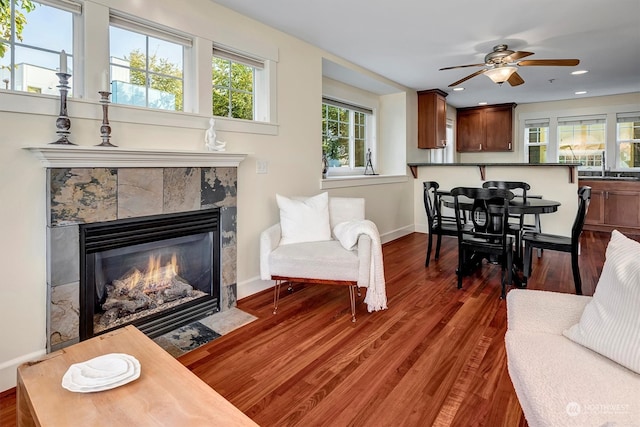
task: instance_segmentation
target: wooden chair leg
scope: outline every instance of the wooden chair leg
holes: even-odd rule
[[[352,322],[356,323],[355,308],[355,302],[356,298],[355,297],[356,289],[357,285],[350,285],[349,287],[349,291],[351,307],[352,318]]]
[[[578,259],[578,255],[577,251],[572,251],[571,255],[572,261],[572,268],[574,280],[576,295],[582,295],[581,282],[581,278],[579,268]]]
[[[460,289],[462,288],[463,268],[464,260],[464,251],[461,249],[459,249],[459,253],[458,268],[457,272],[458,280],[457,286],[459,290]]]
[[[276,280],[276,283],[274,287],[274,306],[273,315],[277,314],[278,304],[279,303],[280,291],[282,281],[280,280]]]

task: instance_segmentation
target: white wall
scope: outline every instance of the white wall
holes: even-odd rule
[[[85,63],[75,69],[79,75],[82,68],[87,76],[85,99],[70,100],[71,140],[80,145],[98,145],[101,113],[97,92],[107,58],[91,58],[96,51],[106,51],[105,38],[94,29],[108,19],[108,6],[198,36],[195,55],[204,56],[214,40],[230,46],[248,47],[277,57],[277,122],[268,127],[273,134],[250,131],[231,132],[218,127],[218,138],[227,141],[227,151],[250,153],[238,170],[238,292],[240,298],[269,284],[259,282],[259,233],[278,219],[275,192],[287,195],[311,195],[321,192],[321,129],[322,57],[331,57],[325,52],[206,0],[179,2],[172,0],[97,0],[85,2],[85,10],[92,13],[93,25],[88,25],[86,39],[96,44],[88,47]],[[59,102],[57,97],[20,94],[0,90],[0,120],[2,132],[0,147],[0,196],[2,200],[0,215],[1,256],[0,311],[0,391],[15,386],[15,367],[44,353],[46,313],[45,201],[46,197],[45,171],[40,162],[22,147],[46,144],[56,139],[55,128]],[[205,111],[210,84],[206,71],[199,70],[195,77],[199,85],[194,90],[201,95],[192,113],[158,112],[153,114],[131,107],[110,105],[110,117],[113,143],[121,147],[197,150],[204,149],[204,136],[210,112]],[[413,182],[409,179],[401,177],[392,181],[377,180],[374,185],[343,186],[328,191],[333,195],[366,197],[367,216],[376,222],[384,240],[388,240],[413,230]],[[396,166],[404,164],[408,137],[401,132],[391,141],[398,148],[386,150],[395,154],[393,173],[406,174]],[[256,174],[256,160],[268,161],[268,174]],[[397,99],[405,99],[404,89],[391,82],[384,83],[399,88]],[[415,127],[415,122],[404,125],[406,129]]]

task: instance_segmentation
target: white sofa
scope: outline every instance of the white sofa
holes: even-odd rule
[[[526,418],[530,427],[545,426],[640,426],[640,375],[605,357],[574,342],[564,336],[562,332],[579,322],[585,307],[592,297],[541,291],[514,289],[507,294],[508,328],[505,339],[509,373]]]

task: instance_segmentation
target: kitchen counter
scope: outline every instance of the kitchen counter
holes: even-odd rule
[[[486,167],[518,167],[522,166],[531,167],[564,167],[568,168],[569,174],[569,182],[574,184],[577,168],[581,163],[543,163],[539,164],[521,163],[407,163],[411,171],[414,178],[417,178],[418,174],[417,169],[420,167],[449,167],[454,166],[467,167],[471,166],[478,167],[483,181],[486,180]]]

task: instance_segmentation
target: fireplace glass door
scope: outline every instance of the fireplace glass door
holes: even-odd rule
[[[81,227],[81,249],[85,247],[81,288],[81,340],[129,324],[134,324],[150,336],[156,336],[218,310],[219,285],[220,241],[217,220],[200,222],[202,216],[199,211],[195,223],[189,223],[189,215],[176,215],[174,226],[168,226],[171,216],[165,215],[99,224],[97,228],[90,225]]]

